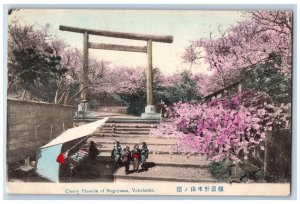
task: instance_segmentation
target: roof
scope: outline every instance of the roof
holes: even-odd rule
[[[114,98],[114,99],[122,104],[128,105],[128,102],[127,102],[121,98],[119,94],[115,93],[110,93],[108,94]]]

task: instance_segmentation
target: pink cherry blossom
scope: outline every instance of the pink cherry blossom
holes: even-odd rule
[[[229,98],[217,99],[210,102],[204,102],[195,104],[179,102],[168,107],[170,118],[168,122],[161,123],[157,128],[151,128],[151,136],[156,137],[172,137],[178,139],[178,144],[171,146],[172,152],[179,152],[191,154],[200,154],[205,156],[209,159],[215,161],[220,161],[228,157],[236,163],[247,155],[250,149],[258,145],[262,144],[269,130],[275,123],[278,129],[278,123],[281,122],[280,127],[285,128],[290,128],[290,110],[289,106],[281,106],[271,103],[262,104],[258,101],[269,99],[267,95],[259,92],[246,92]]]

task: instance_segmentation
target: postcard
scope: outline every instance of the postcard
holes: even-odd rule
[[[6,192],[10,194],[114,195],[169,195],[220,196],[224,195],[239,196],[289,196],[291,191],[291,143],[292,139],[291,116],[291,102],[293,10],[262,10],[184,10],[84,9],[33,9],[13,8],[8,10],[7,89]]]

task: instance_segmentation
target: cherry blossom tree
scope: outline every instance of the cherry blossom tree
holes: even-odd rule
[[[201,60],[204,60],[215,73],[214,73],[219,79],[223,87],[228,85],[234,81],[239,74],[239,70],[244,69],[250,69],[257,64],[273,63],[278,70],[290,78],[291,69],[292,25],[292,13],[289,11],[256,11],[254,12],[248,12],[249,19],[238,23],[224,32],[220,33],[221,37],[216,39],[209,38],[209,39],[202,38],[194,41],[187,47],[183,56],[184,61],[193,64],[195,64]]]
[[[235,162],[242,160],[247,159],[247,155],[251,149],[259,145],[264,149],[264,140],[266,136],[274,127],[286,129],[290,129],[290,104],[286,105],[278,105],[273,102],[268,95],[260,92],[246,92],[232,97],[220,99],[216,99],[210,102],[198,103],[177,103],[172,106],[167,108],[172,121],[160,124],[157,129],[151,129],[151,135],[156,136],[173,137],[178,138],[179,142],[172,146],[172,151],[193,154],[198,154],[205,155],[209,160],[216,161],[221,161],[227,158]]]
[[[113,92],[121,94],[123,93],[126,94],[137,94],[142,91],[144,91],[145,86],[144,79],[144,68],[140,67],[119,67],[107,66],[105,69],[103,64],[102,63],[102,68],[92,69],[95,71],[99,71],[101,70],[103,78],[101,78],[101,77],[96,80],[90,80],[93,85],[93,91],[98,93],[105,92],[113,93]],[[105,65],[105,62],[101,62],[104,63]]]
[[[80,95],[79,84],[80,86],[82,63],[82,51],[72,47],[63,40],[54,35],[49,32],[50,25],[41,26],[39,25],[30,25],[20,19],[12,18],[9,23],[8,54],[8,94],[17,96],[19,91],[25,90],[36,99],[56,103],[69,103],[75,99]],[[90,66],[89,75],[90,84],[102,77],[103,77],[103,67],[107,62],[90,57],[89,62]]]
[[[34,98],[50,101],[55,92],[57,81],[65,72],[66,70],[59,66],[61,59],[61,57],[55,53],[49,42],[50,35],[49,34],[49,25],[42,26],[34,25],[21,24],[18,19],[12,19],[9,24],[8,43],[8,94],[13,94],[19,91],[24,90],[28,91]]]

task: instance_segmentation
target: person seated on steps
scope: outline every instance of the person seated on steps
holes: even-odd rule
[[[90,141],[90,143],[88,157],[91,161],[95,161],[97,157],[99,154],[99,152],[95,145],[94,141]]]
[[[140,151],[139,146],[140,145],[136,144],[135,143],[134,148],[132,151],[133,164],[133,168],[135,172],[139,172],[140,155]]]
[[[148,170],[146,165],[146,161],[148,158],[148,152],[149,152],[145,141],[144,143],[143,141],[142,146],[142,147],[140,151],[141,153],[141,165],[142,169],[147,170]]]

